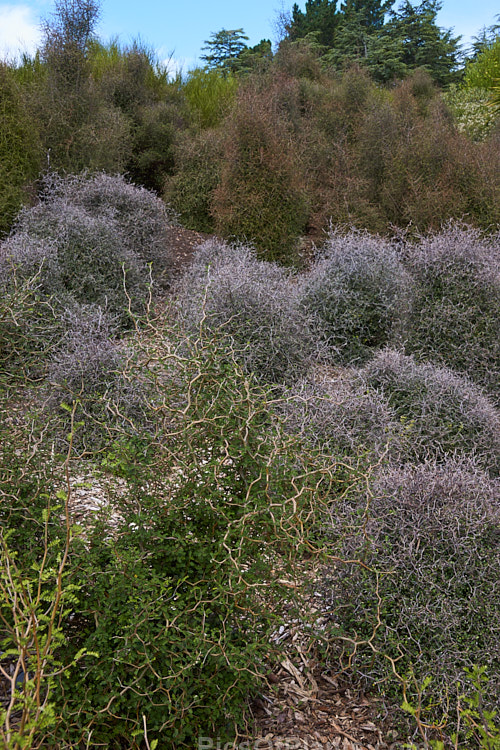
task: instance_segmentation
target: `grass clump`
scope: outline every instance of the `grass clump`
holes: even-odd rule
[[[430,458],[441,460],[454,453],[475,455],[482,466],[494,474],[500,471],[500,414],[488,397],[470,381],[447,368],[428,364],[419,364],[412,358],[394,350],[385,350],[378,353],[359,374],[368,387],[375,389],[386,398],[406,432],[406,452],[410,459],[421,461]]]
[[[442,231],[423,238],[420,243],[409,248],[408,264],[416,280],[416,293],[412,314],[407,331],[406,352],[414,354],[419,360],[428,360],[445,365],[465,374],[488,390],[496,400],[500,400],[500,338],[498,334],[498,317],[500,309],[500,247],[498,234],[486,237],[473,228],[457,224],[449,224]]]
[[[189,330],[198,331],[201,327],[209,336],[215,334],[229,346],[248,373],[253,373],[261,383],[293,382],[304,375],[311,363],[317,347],[309,319],[300,306],[297,288],[289,271],[275,264],[258,260],[254,250],[248,246],[236,244],[230,245],[214,239],[203,244],[196,253],[193,263],[180,283],[177,296],[179,316]]]
[[[329,236],[321,253],[310,270],[304,277],[301,285],[302,303],[306,311],[317,319],[317,334],[327,345],[334,361],[344,364],[361,362],[371,355],[374,350],[397,338],[409,307],[411,294],[411,280],[390,243],[367,233],[353,231],[344,235],[338,230],[330,230]]]

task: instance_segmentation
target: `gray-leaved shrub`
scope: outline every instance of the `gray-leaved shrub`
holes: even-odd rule
[[[365,360],[374,350],[397,338],[410,306],[412,283],[394,248],[388,241],[364,232],[352,231],[345,235],[337,230],[331,230],[323,249],[311,269],[302,279],[302,303],[306,311],[317,318],[317,332],[320,338],[327,343],[334,360],[343,363],[353,363]]]
[[[359,374],[369,388],[377,389],[386,399],[405,429],[406,453],[410,459],[421,460],[432,458],[441,460],[454,453],[475,455],[483,467],[497,475],[500,468],[500,414],[491,401],[480,388],[464,377],[445,367],[417,363],[414,358],[393,350],[388,349],[379,352]]]
[[[197,331],[202,327],[206,334],[216,334],[219,341],[226,341],[247,372],[253,372],[259,381],[269,383],[293,382],[304,375],[311,363],[317,348],[310,317],[301,307],[297,287],[290,272],[276,264],[258,260],[252,247],[236,244],[230,245],[218,240],[205,242],[198,250],[191,266],[180,281],[177,292],[179,317],[188,330]]]
[[[449,224],[440,232],[426,237],[417,245],[410,247],[407,255],[408,265],[416,280],[416,292],[414,305],[407,332],[406,351],[423,360],[429,360],[446,365],[466,374],[488,390],[496,400],[500,400],[500,337],[498,333],[500,310],[500,235],[483,236],[478,230],[457,224]]]
[[[123,242],[146,263],[152,263],[155,270],[163,270],[168,277],[170,259],[167,238],[167,227],[176,222],[175,214],[151,191],[130,183],[121,175],[111,175],[104,173],[90,174],[84,173],[79,175],[69,175],[63,178],[53,176],[47,184],[49,195],[52,199],[56,197],[82,207],[94,217],[101,216],[110,218],[117,223],[123,235]]]
[[[28,278],[38,269],[40,290],[48,296],[53,295],[64,305],[66,300],[74,300],[82,304],[96,304],[107,310],[113,315],[119,315],[125,324],[130,297],[133,311],[140,312],[148,293],[148,268],[125,240],[123,231],[112,217],[103,215],[94,216],[83,208],[58,197],[54,197],[20,213],[14,233],[6,241],[1,253],[11,266],[15,266],[18,276]]]
[[[368,567],[347,563],[339,568],[325,587],[330,607],[337,610],[337,624],[332,629],[332,636],[356,634],[358,641],[376,632],[369,649],[361,645],[354,656],[347,640],[337,641],[343,650],[342,659],[353,658],[352,664],[372,681],[392,679],[391,665],[386,656],[396,660],[394,666],[399,675],[407,678],[412,670],[419,686],[427,676],[432,678],[425,695],[423,721],[441,719],[447,705],[453,717],[457,682],[463,682],[464,669],[479,663],[487,668],[492,682],[483,708],[499,707],[500,643],[500,482],[490,478],[470,459],[451,459],[441,464],[431,463],[385,468],[372,482],[368,498],[360,493],[358,499],[337,504],[331,518],[334,548],[348,560],[359,559]],[[414,703],[415,685],[409,679],[407,697]]]
[[[309,378],[301,380],[287,391],[276,407],[289,431],[302,436],[310,443],[333,455],[341,450],[353,455],[368,451],[377,457],[384,455],[398,457],[402,449],[401,440],[402,427],[395,413],[383,395],[375,389],[367,389],[365,384],[353,370],[346,370],[318,378]]]

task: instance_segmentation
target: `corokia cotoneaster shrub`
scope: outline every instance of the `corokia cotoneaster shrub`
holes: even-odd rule
[[[365,384],[357,375],[356,371],[348,369],[318,378],[303,379],[286,391],[276,407],[287,429],[294,434],[299,434],[309,443],[332,455],[342,452],[352,455],[367,453],[378,458],[384,455],[395,457],[399,455],[402,449],[399,436],[405,431],[384,396],[375,389],[367,389]]]
[[[301,290],[303,308],[317,319],[317,334],[328,346],[335,361],[346,364],[365,360],[376,349],[396,338],[407,314],[411,296],[411,280],[390,242],[367,233],[354,231],[344,234],[337,230],[331,230],[323,249],[312,268],[302,279]]]
[[[387,349],[379,352],[359,373],[368,388],[377,390],[387,401],[406,432],[405,451],[410,459],[421,460],[432,458],[441,460],[453,453],[475,455],[479,463],[493,474],[497,474],[500,468],[500,413],[482,390],[467,378],[459,375],[447,368],[427,363],[419,364],[411,357],[394,350]]]
[[[276,264],[258,260],[252,248],[238,244],[230,245],[218,240],[210,240],[199,248],[190,267],[180,281],[177,292],[179,317],[188,330],[199,332],[202,327],[205,336],[215,335],[221,342],[226,341],[247,372],[253,372],[260,382],[269,383],[293,382],[303,376],[312,362],[317,346],[309,317],[300,306],[297,287],[290,272]]]
[[[84,173],[80,175],[72,175],[62,178],[53,178],[47,183],[49,195],[52,199],[58,197],[84,209],[94,217],[108,217],[117,223],[123,235],[123,242],[146,263],[152,263],[155,270],[160,266],[163,271],[166,262],[168,266],[167,227],[176,221],[175,216],[153,192],[130,183],[121,175],[111,175],[103,173],[91,174]]]
[[[73,437],[73,447],[80,451],[84,449],[93,451],[102,447],[118,429],[126,431],[132,417],[136,425],[141,424],[145,430],[147,408],[145,392],[137,379],[128,378],[126,374],[126,362],[133,352],[117,340],[117,322],[97,306],[74,304],[62,311],[60,318],[62,329],[60,340],[52,352],[48,361],[44,405],[46,410],[59,414],[63,423],[68,421],[69,408],[76,404],[73,420],[79,423]],[[59,430],[59,434],[65,436],[69,429],[69,423],[64,430]]]
[[[337,570],[326,587],[330,609],[338,608],[332,637],[342,636],[342,662],[350,656],[353,664],[371,681],[387,680],[385,691],[389,699],[401,701],[401,696],[389,688],[393,673],[389,656],[396,672],[407,681],[407,698],[414,706],[418,699],[415,695],[425,678],[432,678],[423,695],[421,720],[430,723],[449,711],[450,724],[454,723],[458,681],[464,683],[464,669],[477,664],[486,667],[490,680],[488,694],[484,696],[483,709],[499,708],[500,642],[500,482],[490,478],[470,459],[451,459],[441,464],[431,463],[384,468],[373,480],[368,493],[336,505],[332,512],[331,524],[334,547],[346,560],[359,560],[365,565],[346,563]],[[354,640],[360,644],[353,656]],[[366,640],[375,632],[368,648]],[[344,636],[354,637],[350,643]]]
[[[424,237],[420,243],[407,249],[407,264],[416,280],[416,294],[411,317],[407,331],[406,352],[413,353],[419,360],[430,360],[467,374],[470,378],[486,388],[496,400],[500,400],[500,337],[498,333],[500,308],[500,235],[483,236],[477,229],[456,224],[449,224],[441,232]]]

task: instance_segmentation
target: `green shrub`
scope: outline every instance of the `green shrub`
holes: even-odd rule
[[[17,85],[12,73],[4,64],[0,63],[0,237],[8,232],[15,217],[24,202],[28,202],[29,194],[25,186],[37,176],[41,163],[41,151],[36,126],[29,122],[21,91]]]
[[[188,134],[179,136],[174,148],[175,174],[166,178],[165,185],[164,198],[178,214],[182,225],[188,228],[209,233],[214,231],[214,217],[212,213],[213,193],[220,181],[224,148],[224,134],[217,130],[207,130],[194,135]]]
[[[442,96],[453,114],[458,130],[466,134],[474,141],[484,140],[494,127],[496,118],[495,114],[488,104],[489,95],[486,89],[478,88],[460,88],[453,84]]]
[[[190,72],[187,80],[183,87],[183,92],[188,104],[188,109],[190,116],[197,127],[204,129],[217,127],[233,103],[238,87],[238,79],[230,74],[225,74],[215,68],[210,69],[196,69]]]
[[[224,158],[221,170],[221,179],[213,194],[212,209],[217,233],[224,237],[253,243],[264,258],[290,264],[296,261],[298,239],[305,231],[309,214],[309,197],[305,172],[298,147],[294,141],[286,113],[280,110],[284,81],[278,81],[264,91],[254,91],[250,85],[240,92],[237,103],[225,122]]]
[[[424,680],[428,682],[421,705],[420,720],[431,726],[446,718],[451,726],[455,725],[457,688],[464,680],[464,669],[480,664],[487,668],[492,681],[482,700],[484,712],[498,706],[500,634],[497,612],[500,601],[500,551],[498,530],[500,518],[500,489],[498,480],[491,480],[471,461],[450,460],[441,465],[429,464],[386,469],[375,478],[366,497],[338,505],[332,513],[332,530],[336,550],[350,560],[358,559],[366,565],[344,563],[340,577],[332,575],[326,586],[330,609],[335,611],[336,623],[330,632],[342,650],[341,662],[360,671],[371,682],[383,682],[388,706],[402,700],[397,683],[406,682],[406,697],[409,704],[418,705],[420,686]],[[466,747],[486,747],[475,743],[471,732],[460,736]],[[389,686],[398,674],[396,686]]]
[[[500,379],[500,340],[498,334],[498,313],[500,309],[500,279],[498,273],[500,254],[498,236],[485,237],[471,227],[450,224],[440,232],[422,239],[420,243],[408,249],[408,266],[416,280],[416,293],[413,310],[407,331],[406,351],[413,354],[420,360],[429,360],[446,365],[468,376],[488,390],[497,402],[500,397],[498,386]]]
[[[386,399],[405,429],[407,451],[410,459],[421,460],[428,458],[443,460],[454,453],[474,455],[483,467],[497,475],[500,469],[500,414],[482,390],[465,377],[456,374],[448,368],[427,364],[418,364],[413,358],[392,350],[380,351],[359,374],[368,387],[377,389]]]
[[[296,521],[318,501],[318,481],[301,469],[297,442],[283,439],[271,419],[267,397],[224,351],[208,342],[178,340],[174,331],[157,329],[143,341],[141,355],[128,376],[151,379],[157,386],[156,412],[157,438],[148,440],[148,454],[117,437],[112,450],[120,452],[128,484],[113,496],[114,523],[96,519],[86,533],[86,549],[74,560],[75,616],[63,657],[69,659],[82,647],[99,654],[61,680],[56,705],[61,712],[55,739],[76,747],[85,737],[90,746],[143,748],[146,733],[150,744],[157,740],[162,748],[192,747],[202,729],[208,736],[233,737],[236,727],[241,727],[247,699],[260,684],[272,646],[269,639],[276,622],[273,611],[284,591],[279,583],[267,586],[277,571],[286,576],[287,558],[302,548],[302,525]]]
[[[209,338],[216,332],[222,342],[230,348],[247,373],[253,373],[260,382],[269,383],[292,382],[305,374],[312,361],[317,348],[309,319],[300,308],[297,290],[290,273],[278,265],[258,260],[253,249],[243,245],[228,245],[216,239],[203,244],[196,253],[192,264],[186,271],[177,291],[179,317],[190,331],[199,332],[201,328]]]
[[[311,269],[301,280],[302,304],[309,314],[317,319],[317,334],[327,345],[335,362],[352,363],[364,360],[376,349],[397,338],[407,314],[410,303],[412,285],[411,280],[390,243],[380,238],[356,231],[344,235],[339,230],[331,230],[324,247]]]

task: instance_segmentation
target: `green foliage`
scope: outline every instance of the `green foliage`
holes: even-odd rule
[[[238,87],[238,80],[232,74],[223,74],[218,68],[212,69],[196,69],[190,72],[187,80],[183,87],[183,92],[188,104],[189,114],[195,124],[200,128],[212,128],[218,126],[233,103]]]
[[[452,112],[459,131],[464,133],[476,142],[482,141],[492,132],[495,125],[496,117],[494,111],[487,105],[491,97],[486,89],[471,87],[459,87],[453,84],[443,95],[444,100]]]
[[[498,85],[500,78],[500,38],[498,35],[495,40],[490,44],[473,60],[467,62],[464,78],[464,85],[469,88],[491,89]]]
[[[222,357],[215,343],[177,340],[174,330],[153,330],[144,338],[138,363],[128,374],[152,379],[158,389],[156,414],[157,438],[150,441],[149,459],[129,457],[134,462],[126,490],[113,498],[115,518],[112,534],[104,517],[89,530],[86,548],[74,568],[79,591],[77,604],[78,626],[70,631],[66,659],[83,647],[99,653],[68,680],[62,678],[56,701],[65,708],[56,736],[74,744],[84,735],[92,738],[92,747],[100,745],[140,747],[147,727],[149,741],[157,739],[165,748],[191,747],[201,728],[228,739],[241,722],[247,696],[259,685],[271,647],[269,637],[275,623],[272,613],[281,593],[279,584],[270,589],[267,584],[276,568],[286,575],[287,557],[302,546],[302,535],[296,522],[317,495],[317,483],[298,467],[297,443],[284,440],[270,420],[267,397],[225,352]]]
[[[234,72],[237,59],[241,53],[247,49],[246,41],[250,38],[245,35],[243,28],[229,30],[223,29],[218,32],[212,33],[210,39],[206,41],[203,49],[207,51],[207,54],[201,56],[207,67],[221,70],[225,75],[229,72]]]
[[[323,46],[331,46],[335,38],[335,33],[338,22],[338,15],[336,10],[337,0],[306,0],[305,11],[301,11],[296,3],[294,5],[292,9],[292,14],[287,31],[291,41],[295,41],[306,38],[309,34],[317,34],[316,39],[317,43]]]
[[[224,153],[224,134],[220,130],[205,130],[193,135],[188,133],[178,137],[174,149],[175,170],[174,175],[166,179],[164,197],[179,216],[182,225],[188,228],[206,232],[214,232],[214,218],[212,212],[212,204],[213,192],[219,183]]]
[[[212,207],[217,232],[226,237],[232,237],[252,243],[270,260],[293,262],[298,238],[305,228],[309,209],[309,201],[299,153],[290,136],[290,129],[285,112],[281,114],[277,105],[284,93],[276,86],[268,88],[267,92],[257,92],[250,86],[239,94],[237,105],[226,120],[225,156],[221,173],[221,180],[214,192]]]
[[[8,231],[16,214],[29,197],[28,185],[36,176],[40,168],[41,154],[37,130],[27,119],[27,113],[21,90],[15,79],[14,73],[4,65],[0,63],[0,236]]]

